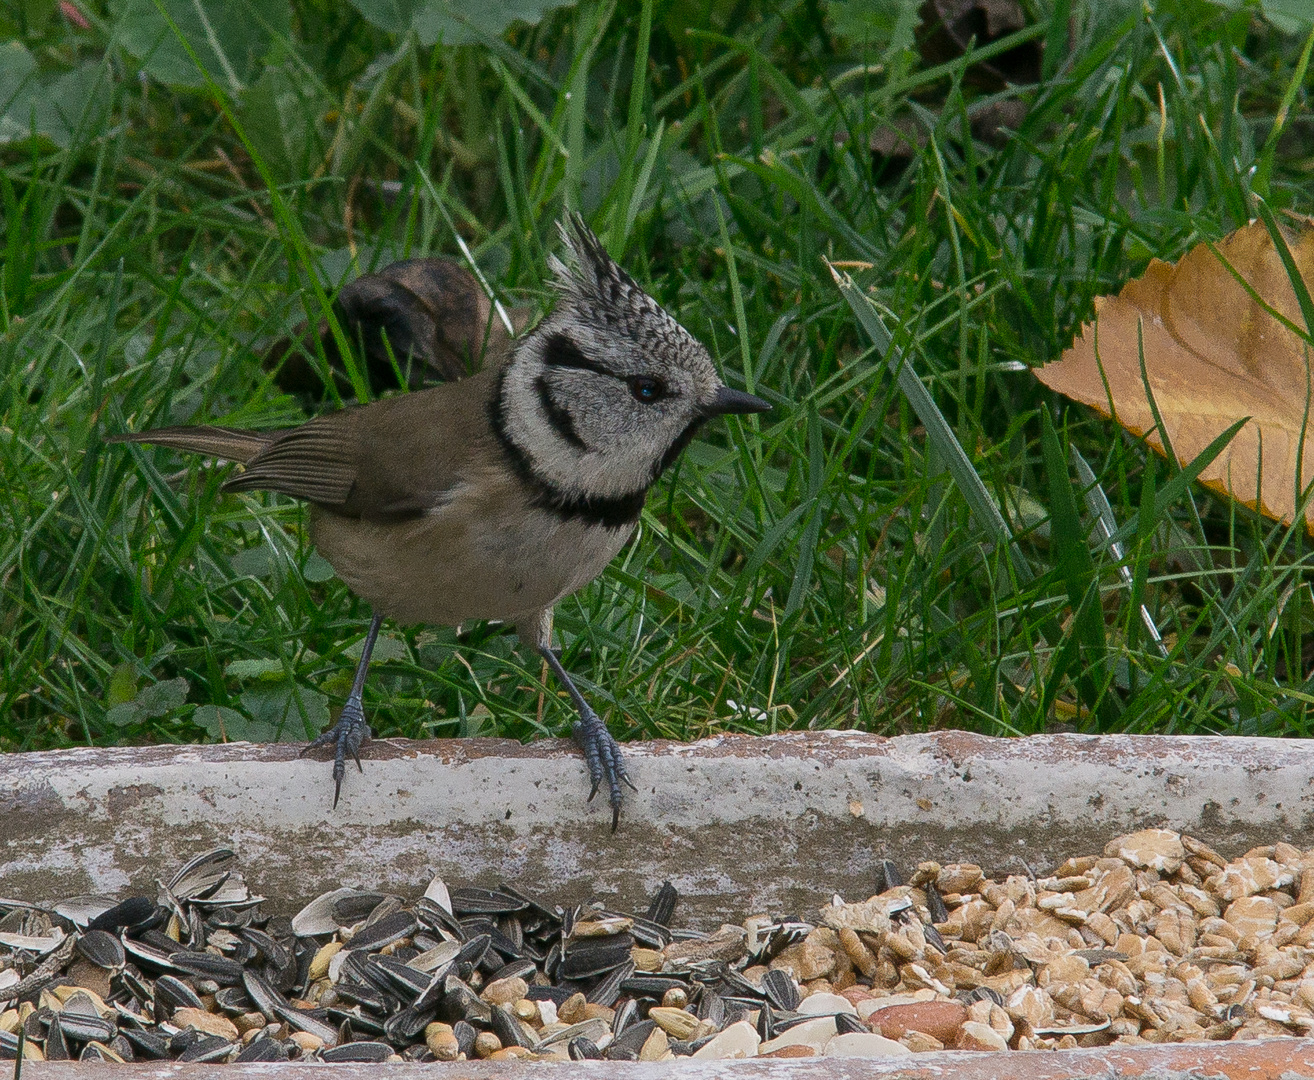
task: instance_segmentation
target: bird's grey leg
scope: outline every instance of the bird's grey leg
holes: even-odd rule
[[[338,803],[345,770],[345,760],[348,753],[352,756],[359,770],[363,772],[358,751],[363,742],[372,736],[372,732],[364,717],[363,706],[363,688],[372,653],[382,621],[382,615],[374,613],[356,671],[352,689],[336,724],[313,741],[302,751],[303,755],[313,749],[328,745],[335,745],[333,773],[335,784],[334,809]]]
[[[612,831],[616,832],[623,798],[621,787],[622,781],[637,793],[637,789],[627,774],[618,744],[607,728],[576,687],[549,644],[539,643],[537,647],[540,654],[552,669],[557,679],[564,686],[579,712],[580,718],[573,726],[573,738],[583,751],[592,783],[589,802],[595,797],[604,778],[608,784],[610,805],[612,810]]]

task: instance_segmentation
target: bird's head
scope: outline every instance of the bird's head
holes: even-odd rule
[[[580,217],[569,213],[559,227],[568,258],[550,258],[560,296],[556,309],[521,343],[504,371],[493,417],[502,437],[541,480],[574,497],[602,500],[641,496],[686,445],[703,422],[719,414],[763,412],[771,406],[761,399],[723,385],[705,348],[648,295],[608,254]]]

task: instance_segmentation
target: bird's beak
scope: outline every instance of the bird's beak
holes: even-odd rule
[[[729,414],[748,414],[769,411],[772,407],[770,403],[753,395],[724,386],[719,387],[711,400],[701,406],[701,412],[706,418]]]

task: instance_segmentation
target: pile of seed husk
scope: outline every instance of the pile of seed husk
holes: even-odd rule
[[[847,904],[840,896],[804,917],[759,914],[706,933],[672,927],[678,893],[666,882],[642,914],[616,912],[599,903],[563,906],[514,887],[455,887],[435,878],[417,899],[342,887],[317,897],[292,918],[266,915],[226,848],[199,856],[161,884],[158,897],[79,897],[45,905],[0,899],[0,1057],[94,1060],[421,1062],[480,1058],[662,1060],[678,1057],[902,1056],[940,1049],[1008,1050],[1306,1035],[1314,1028],[1314,856],[1283,842],[1250,850],[1230,863],[1198,839],[1151,828],[1110,841],[1102,854],[1070,858],[1046,877],[1028,873],[992,880],[976,864],[923,862],[906,879],[889,860],[873,866],[873,896]]]

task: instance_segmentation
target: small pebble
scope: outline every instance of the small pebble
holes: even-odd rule
[[[480,996],[486,1001],[495,1005],[509,1005],[524,998],[528,991],[528,985],[523,978],[513,976],[509,978],[502,979],[489,983],[483,990]]]
[[[987,1024],[970,1020],[964,1022],[958,1036],[957,1048],[963,1050],[1008,1050],[1008,1044],[1001,1034]],[[1070,1046],[1075,1048],[1076,1043],[1074,1038]]]
[[[766,1053],[784,1046],[802,1044],[811,1046],[819,1053],[823,1051],[828,1041],[837,1035],[833,1016],[824,1016],[799,1023],[772,1039],[761,1044],[761,1052]]]
[[[569,1025],[581,1022],[585,1019],[584,1011],[588,1003],[584,994],[576,992],[557,1008],[558,1019],[563,1023]]]
[[[820,1056],[820,1052],[813,1046],[801,1043],[784,1045],[771,1050],[763,1050],[757,1055],[762,1058],[780,1059],[814,1057]]]
[[[299,1047],[303,1053],[308,1053],[321,1048],[325,1045],[324,1041],[312,1033],[301,1031],[291,1032],[289,1039]]]
[[[491,1032],[481,1031],[475,1036],[474,1051],[477,1057],[484,1059],[503,1049],[502,1044],[498,1037]]]
[[[424,1034],[426,1044],[436,1060],[445,1062],[457,1060],[460,1052],[460,1046],[451,1026],[445,1023],[433,1022],[426,1026]]]
[[[742,1020],[728,1026],[691,1055],[696,1059],[707,1060],[740,1059],[756,1056],[762,1040],[751,1023]]]
[[[221,1037],[235,1042],[239,1036],[239,1030],[233,1022],[226,1017],[194,1008],[177,1008],[172,1015],[172,1023],[179,1028],[190,1027],[207,1034]]]
[[[864,1058],[887,1057],[912,1057],[913,1051],[908,1047],[898,1042],[873,1033],[855,1033],[838,1034],[828,1042],[824,1051],[826,1057],[859,1057]]]
[[[650,1008],[648,1018],[653,1021],[664,1031],[673,1038],[681,1040],[690,1040],[699,1031],[701,1024],[697,1017],[682,1009],[660,1006]]]
[[[332,941],[320,947],[313,958],[309,970],[309,977],[312,982],[328,976],[330,962],[335,955],[343,949],[343,943],[339,941]]]

